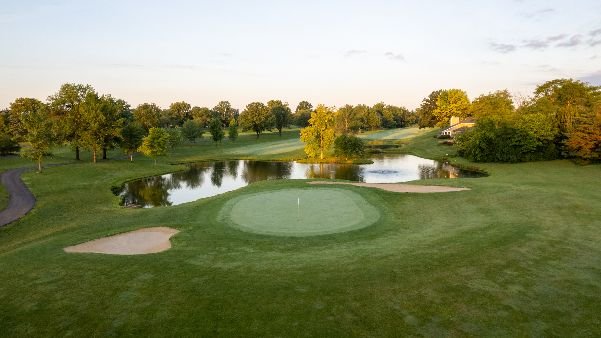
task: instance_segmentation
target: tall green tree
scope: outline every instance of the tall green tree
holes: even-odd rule
[[[224,137],[224,133],[222,124],[220,118],[216,116],[217,117],[213,118],[209,125],[209,130],[211,134],[212,138],[215,143],[216,144],[221,142]]]
[[[294,116],[292,118],[295,125],[302,128],[308,126],[308,122],[311,116],[313,109],[312,104],[307,101],[300,101],[295,110]]]
[[[184,122],[192,118],[191,105],[183,101],[179,102],[175,102],[171,104],[166,112],[169,127],[175,127],[182,126]]]
[[[144,103],[137,106],[133,111],[134,121],[140,124],[147,132],[152,128],[160,127],[161,123],[161,113],[162,111],[160,107],[153,103]]]
[[[213,110],[217,115],[220,119],[222,123],[222,127],[226,127],[229,125],[229,121],[233,118],[237,119],[237,116],[238,110],[233,108],[230,103],[229,101],[220,101],[213,109]]]
[[[143,138],[142,143],[138,150],[146,156],[154,159],[154,163],[156,166],[156,158],[159,156],[166,156],[169,148],[170,134],[166,130],[162,128],[152,127],[149,131],[148,135]]]
[[[200,128],[207,128],[212,118],[213,114],[213,113],[209,108],[203,107],[198,107],[196,106],[191,109],[191,115],[193,120],[196,121]]]
[[[257,139],[263,131],[268,130],[272,128],[274,123],[274,119],[267,106],[260,102],[252,102],[247,105],[245,109],[240,116],[239,123],[243,130],[253,130],[256,134]]]
[[[238,124],[237,122],[233,117],[230,121],[228,129],[228,138],[232,141],[236,141],[236,140],[238,137]]]
[[[31,159],[37,162],[39,172],[42,172],[42,160],[48,153],[56,140],[54,132],[53,124],[50,113],[46,106],[43,106],[38,109],[30,111],[20,116],[21,123],[25,131],[23,138],[28,146],[21,152],[21,156]]]
[[[334,110],[324,105],[318,105],[314,113],[313,112],[309,121],[309,126],[301,129],[301,139],[305,144],[304,150],[309,158],[316,158],[318,155],[320,159],[324,159],[325,154],[330,148],[335,139],[334,120]]]
[[[124,126],[121,131],[120,144],[121,149],[123,149],[128,156],[131,162],[133,160],[133,155],[142,144],[142,141],[145,135],[145,130],[139,123],[135,122],[131,122]]]
[[[182,134],[184,138],[191,142],[196,142],[196,139],[202,136],[202,129],[199,124],[196,120],[189,120],[185,122],[184,123],[181,129]]]
[[[416,112],[418,123],[419,128],[428,128],[435,127],[437,123],[437,119],[434,113],[437,107],[438,98],[442,92],[442,90],[438,90],[430,93],[427,97],[423,99],[421,104],[419,108],[417,108]]]
[[[470,112],[470,102],[465,91],[458,89],[448,89],[441,92],[437,99],[437,106],[433,113],[436,118],[436,126],[441,127],[447,126],[451,117],[456,116],[462,118],[468,117]]]
[[[502,90],[479,96],[471,103],[470,108],[471,115],[477,119],[483,117],[509,117],[515,113],[515,109],[511,95],[507,90]]]
[[[291,117],[291,111],[287,103],[283,103],[282,101],[278,100],[271,100],[266,104],[269,110],[273,117],[275,127],[278,131],[280,138],[282,133],[282,129],[289,126]]]
[[[23,124],[22,116],[34,112],[36,112],[44,108],[44,103],[34,98],[18,98],[10,104],[9,114],[6,117],[6,122],[8,131],[14,139],[21,140],[25,136],[26,130]]]
[[[86,127],[86,123],[82,117],[82,113],[80,107],[88,95],[95,92],[92,86],[88,85],[67,83],[62,85],[57,93],[49,97],[48,100],[50,106],[52,118],[55,120],[56,134],[61,141],[70,144],[75,150],[75,156],[76,160],[80,160],[80,148],[82,145],[82,138]]]
[[[121,103],[108,95],[99,96],[93,92],[89,92],[80,106],[81,119],[86,123],[81,134],[81,142],[80,144],[92,152],[92,158],[93,164],[97,162],[97,153],[102,150],[104,152],[108,144],[119,137],[123,126],[122,109]]]
[[[338,109],[335,115],[335,129],[338,134],[343,134],[356,133],[361,127],[361,122],[357,113],[353,106],[348,104]]]

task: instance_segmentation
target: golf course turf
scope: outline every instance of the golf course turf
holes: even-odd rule
[[[304,189],[286,189],[249,195],[245,195],[232,199],[225,204],[220,214],[220,219],[238,229],[265,235],[288,236],[297,237],[321,235],[355,230],[363,228],[376,222],[380,216],[378,210],[358,194],[351,191],[340,189],[306,188]],[[270,212],[264,212],[267,205]]]
[[[415,184],[467,187],[469,191],[425,194],[398,193],[347,185],[320,187],[308,185],[306,180],[261,181],[225,194],[177,206],[146,209],[121,208],[109,188],[135,178],[178,170],[168,163],[223,158],[245,146],[254,153],[236,157],[263,159],[289,159],[303,150],[290,148],[299,131],[286,131],[281,139],[275,134],[264,134],[256,141],[253,135],[242,135],[237,142],[216,146],[206,140],[176,148],[172,155],[157,162],[137,156],[134,162],[111,160],[93,164],[85,162],[48,168],[43,173],[27,172],[22,177],[37,199],[36,207],[22,219],[0,229],[0,331],[5,336],[259,336],[263,337],[286,336],[601,336],[601,165],[579,166],[567,160],[513,164],[473,164],[455,156],[452,147],[439,145],[431,132],[402,141],[402,150],[416,155],[481,167],[491,175],[483,178],[419,181]],[[309,189],[334,189],[355,193],[378,210],[380,218],[372,225],[353,231],[305,237],[269,236],[240,230],[219,219],[229,201],[262,194]],[[131,256],[65,253],[63,248],[106,236],[143,228],[164,226],[181,231],[171,239],[172,249],[160,253]],[[30,164],[23,159],[0,162],[1,171]],[[72,153],[68,149],[57,149],[53,162],[71,161]],[[275,212],[273,205],[265,203],[259,207],[265,213]],[[266,153],[254,145],[271,144]]]

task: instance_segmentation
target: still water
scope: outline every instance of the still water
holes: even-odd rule
[[[204,162],[192,165],[186,170],[159,176],[150,177],[125,183],[116,194],[120,196],[122,205],[146,207],[167,206],[185,203],[235,190],[257,181],[275,179],[302,179],[313,178],[336,179],[372,183],[392,183],[405,182],[420,179],[469,177],[481,176],[481,174],[463,170],[439,162],[410,155],[395,154],[372,157],[373,164],[358,165],[350,164],[309,164],[293,162],[278,162],[237,160]]]

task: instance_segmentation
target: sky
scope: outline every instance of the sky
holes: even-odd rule
[[[516,0],[326,1],[226,1],[127,1],[0,0],[0,108],[7,107],[16,97],[33,97],[44,100],[66,82],[90,84],[100,93],[124,99],[133,106],[146,102],[153,102],[165,108],[172,102],[183,100],[193,105],[212,107],[220,100],[229,100],[233,106],[242,109],[248,102],[281,99],[294,107],[302,100],[334,106],[383,102],[413,109],[433,90],[458,87],[467,91],[470,99],[495,90],[507,89],[517,97],[529,96],[536,85],[555,78],[576,78],[601,86],[601,1],[597,0]]]

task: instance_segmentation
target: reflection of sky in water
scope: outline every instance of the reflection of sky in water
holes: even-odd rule
[[[384,155],[372,159],[374,163],[365,165],[331,164],[309,164],[290,162],[247,161],[243,160],[208,162],[197,164],[186,171],[161,176],[163,180],[149,179],[127,183],[121,193],[124,204],[136,204],[147,207],[166,205],[176,205],[220,194],[241,188],[253,182],[270,179],[302,179],[311,178],[340,179],[373,183],[392,183],[405,182],[419,179],[456,177],[456,173],[449,175],[449,169],[436,161],[425,159],[410,155]]]

